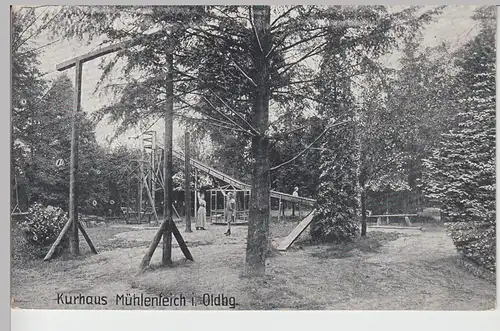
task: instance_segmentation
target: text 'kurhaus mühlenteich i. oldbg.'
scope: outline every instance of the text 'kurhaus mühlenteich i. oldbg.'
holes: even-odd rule
[[[142,293],[138,294],[123,293],[112,296],[102,295],[89,295],[75,294],[71,295],[58,292],[56,300],[58,305],[85,305],[106,306],[112,304],[119,306],[144,307],[185,307],[190,306],[194,307],[198,306],[213,307],[227,307],[233,309],[237,306],[235,297],[222,294],[216,294],[206,293],[198,296],[193,293],[186,295],[181,293],[177,294],[170,293],[167,295],[146,295]]]

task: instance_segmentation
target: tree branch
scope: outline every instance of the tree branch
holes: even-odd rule
[[[214,9],[216,10],[226,17],[230,19],[233,19],[234,17],[244,19],[244,20],[248,20],[249,19],[244,16],[237,15],[233,15],[235,16],[233,17],[228,14],[222,10],[217,6],[215,6]]]
[[[255,27],[252,15],[253,9],[252,11],[252,6],[249,6],[249,18],[251,26],[257,40],[259,47],[261,51],[262,52],[263,52],[263,48],[260,41],[257,31]]]
[[[327,131],[336,126],[346,123],[350,121],[345,121],[337,123],[336,123],[329,126],[312,142],[305,148],[295,156],[287,161],[284,162],[276,166],[269,168],[271,169],[268,170],[273,171],[283,166],[292,162],[302,155],[308,150],[318,141],[325,135]]]
[[[204,30],[197,28],[190,27],[194,32],[185,31],[187,32],[185,33],[196,36],[201,37],[200,34],[205,34],[204,38],[207,40],[212,41],[212,43],[214,43],[213,39],[215,38],[223,41],[226,43],[236,46],[243,48],[241,49],[248,50],[245,43],[237,42],[237,40],[214,34]],[[235,35],[230,33],[226,31],[225,35],[233,36],[236,38],[241,38],[241,36]]]
[[[28,29],[32,27],[41,16],[45,13],[48,8],[47,6],[41,13],[37,16],[28,24],[27,25],[21,32],[18,36],[18,40],[21,40],[21,38]],[[17,43],[14,40],[13,44]],[[17,50],[17,47],[16,48]]]
[[[203,96],[202,98],[215,110],[230,122],[234,125],[240,129],[244,131],[248,134],[252,136],[255,136],[250,131],[246,130],[233,120],[215,107],[207,98]]]
[[[258,134],[258,131],[242,116],[235,110],[232,108],[221,98],[214,92],[210,89],[208,90],[215,96],[229,109],[237,116],[247,125],[248,125],[251,130],[256,134]]]
[[[287,16],[294,10],[301,6],[292,6],[291,8],[286,11],[282,14],[277,17],[270,25],[270,28],[273,28],[278,21],[283,18]]]
[[[322,52],[324,50],[320,48],[324,48],[327,44],[326,42],[321,43],[321,44],[314,48],[299,59],[298,60],[283,66],[276,68],[276,70],[278,70],[286,67],[286,69],[281,72],[280,75],[282,75],[289,70],[294,66],[307,59],[308,58],[318,54]]]
[[[248,133],[249,132],[240,129],[228,126],[221,124],[210,122],[210,120],[214,120],[216,119],[208,118],[196,118],[178,114],[174,114],[174,117],[177,117],[182,118],[186,120],[193,121],[201,121],[208,125],[211,125],[215,127],[222,128],[234,131],[236,131],[244,133]]]
[[[308,127],[306,126],[302,126],[285,132],[280,133],[270,137],[270,139],[277,140],[278,140],[282,139],[288,135],[297,131],[298,131],[302,130]]]
[[[206,117],[207,120],[211,120],[220,123],[219,126],[227,128],[233,130],[237,131],[242,132],[251,136],[253,136],[253,134],[247,130],[244,129],[225,115],[219,111],[204,97],[203,97],[210,105],[210,106],[229,121],[230,122],[226,122],[210,117],[202,112],[199,108],[192,105],[185,101],[180,98],[178,98],[179,101],[184,104],[188,106],[194,110],[198,113],[199,113]],[[226,125],[229,124],[236,126],[234,127],[230,127]]]
[[[322,31],[320,32],[307,38],[301,39],[298,41],[292,44],[280,49],[280,51],[285,52],[301,44],[308,42],[317,38],[319,38],[327,36],[329,34]]]
[[[316,5],[309,5],[308,8],[307,12],[302,15],[299,17],[290,19],[288,22],[283,22],[279,24],[274,23],[273,30],[275,30],[287,25],[291,25],[296,24],[296,26],[299,21],[302,23],[304,17],[310,17],[311,12],[315,9]],[[293,31],[295,30],[288,28],[289,29],[284,28],[289,31]],[[301,6],[296,6],[294,9]],[[286,13],[287,16],[290,13]],[[298,23],[301,25],[303,24]]]
[[[38,34],[50,24],[55,18],[56,17],[61,13],[62,9],[60,9],[56,14],[40,27],[28,37],[22,41],[13,48],[13,52],[16,52],[20,47],[34,36],[37,34]]]
[[[315,98],[308,96],[286,91],[275,91],[272,93],[278,94],[289,95],[292,97],[300,98],[304,99],[309,100],[316,103],[321,105],[326,103]]]
[[[277,85],[276,87],[279,88],[286,87],[292,85],[308,83],[312,83],[317,81],[318,79],[319,78],[314,78],[312,79],[296,81],[292,81],[286,84]]]
[[[58,39],[58,40],[53,41],[44,45],[38,47],[21,53],[16,54],[16,56],[19,56],[36,52],[44,48],[56,43],[60,41],[62,39]]]
[[[258,85],[254,82],[252,78],[247,75],[238,65],[232,58],[231,60],[233,63],[242,74],[255,86],[253,87],[257,87]]]

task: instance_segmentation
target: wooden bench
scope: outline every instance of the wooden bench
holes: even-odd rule
[[[387,214],[383,215],[368,215],[365,217],[370,218],[376,218],[377,220],[377,226],[382,225],[382,218],[386,218],[386,225],[389,225],[390,223],[389,219],[392,217],[404,217],[405,224],[408,226],[412,226],[410,219],[410,217],[415,217],[419,215],[417,214]]]
[[[139,222],[142,223],[143,216],[147,216],[148,220],[148,222],[151,222],[151,218],[153,214],[153,212],[152,208],[148,208],[145,210],[137,211],[133,210],[130,208],[127,209],[126,207],[120,207],[120,208],[125,216],[127,216],[127,223],[130,223],[128,216],[131,215],[137,218],[139,218]]]

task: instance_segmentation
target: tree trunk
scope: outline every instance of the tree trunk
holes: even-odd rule
[[[191,225],[191,202],[190,179],[190,155],[189,136],[189,132],[186,131],[185,136],[185,193],[185,207],[186,227],[185,232],[192,232]]]
[[[366,236],[367,227],[366,214],[366,189],[363,185],[362,187],[361,196],[361,237]]]
[[[195,169],[194,188],[194,218],[196,222],[198,216],[197,212],[198,200],[198,189],[197,185],[198,181],[198,171],[196,167]]]
[[[144,178],[144,148],[143,141],[141,138],[141,142],[140,146],[141,150],[141,155],[139,167],[140,175],[139,173],[138,194],[138,207],[139,223],[142,223],[143,213],[142,214],[143,206],[143,194],[144,182],[143,184]],[[142,126],[142,120],[141,123],[141,131],[143,131]]]
[[[167,75],[166,90],[167,98],[165,114],[164,163],[164,212],[165,222],[169,223],[173,222],[172,215],[173,189],[173,183],[172,181],[173,171],[172,150],[173,130],[173,55],[168,46],[167,47],[166,55],[168,70]],[[171,258],[172,242],[172,227],[167,225],[163,237],[163,246],[162,263],[169,266],[172,262]]]
[[[270,6],[252,6],[252,12],[255,29],[254,34],[253,50],[255,71],[254,83],[258,86],[253,90],[252,120],[253,126],[258,132],[252,139],[253,171],[250,201],[245,273],[248,276],[260,276],[265,274],[265,262],[268,245],[268,235],[270,212],[270,181],[269,140],[267,136],[269,121],[269,61],[265,55],[272,45],[268,32],[270,21]]]
[[[12,210],[13,207],[12,202],[12,195],[14,188],[16,191],[16,195],[18,195],[17,188],[17,180],[14,180],[14,179],[16,175],[16,167],[18,160],[14,152],[14,141],[15,141],[17,137],[14,130],[14,118],[13,120],[14,115],[11,115],[10,128],[11,135],[10,142],[10,152],[11,158],[10,171],[11,177],[10,176],[11,189],[11,204],[10,209]],[[11,107],[11,114],[13,114],[13,110]]]

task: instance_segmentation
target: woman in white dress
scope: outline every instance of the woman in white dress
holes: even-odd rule
[[[206,203],[204,199],[203,195],[202,195],[198,193],[199,203],[199,207],[197,213],[196,226],[196,230],[205,230],[206,224]]]

